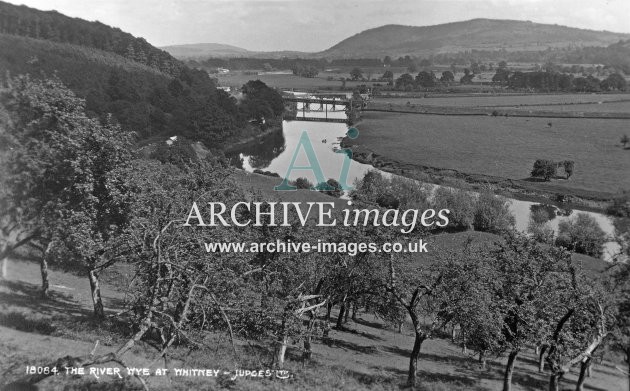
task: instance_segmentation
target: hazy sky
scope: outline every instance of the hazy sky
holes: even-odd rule
[[[552,23],[590,29],[630,33],[630,0],[400,0],[348,0],[344,1],[320,0],[67,0],[9,0],[9,2],[46,10],[54,9],[64,14],[89,20],[97,20],[144,38],[154,45],[161,46],[173,44],[209,42],[230,44],[252,50],[286,50],[317,51],[325,49],[345,38],[366,29],[386,24],[399,24],[421,26],[478,18],[517,19],[543,23]]]

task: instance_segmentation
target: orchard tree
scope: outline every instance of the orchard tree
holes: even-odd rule
[[[549,340],[549,352],[546,359],[550,372],[549,391],[558,391],[563,377],[573,366],[580,365],[580,372],[576,389],[582,391],[586,372],[591,363],[592,357],[598,349],[602,349],[603,345],[611,339],[617,325],[617,299],[616,294],[608,282],[584,276],[581,270],[576,270],[572,280],[572,294],[567,296],[561,303],[561,312],[554,323],[553,332]]]
[[[435,332],[447,324],[451,320],[450,313],[441,312],[441,294],[443,270],[437,267],[422,267],[417,261],[408,259],[402,254],[397,254],[396,261],[391,254],[389,261],[389,275],[386,281],[386,291],[392,295],[406,311],[411,320],[414,333],[414,344],[410,355],[406,386],[414,388],[417,383],[417,367],[422,344],[433,337]],[[424,323],[421,318],[429,318],[428,324]]]
[[[493,279],[496,283],[492,286],[495,303],[501,311],[502,348],[508,352],[508,360],[504,375],[504,391],[510,391],[516,357],[527,345],[536,344],[544,335],[544,330],[547,330],[551,319],[553,319],[571,287],[573,271],[570,254],[563,250],[541,244],[524,235],[513,232],[505,236],[489,254]]]
[[[48,288],[47,274],[48,262],[53,256],[65,256],[89,277],[95,316],[104,316],[98,283],[98,273],[119,258],[124,250],[117,241],[124,229],[129,217],[128,201],[131,194],[120,170],[124,170],[130,159],[131,134],[123,131],[109,120],[103,123],[85,116],[85,102],[77,97],[56,79],[41,81],[20,77],[13,80],[5,105],[13,117],[10,129],[12,145],[7,158],[8,174],[6,195],[11,199],[6,219],[21,230],[33,233],[34,222],[37,221],[36,235],[38,243],[45,249],[41,258],[42,294],[46,295]]]

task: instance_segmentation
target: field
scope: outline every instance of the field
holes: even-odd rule
[[[378,103],[405,104],[409,103],[412,104],[429,106],[464,107],[500,107],[539,106],[543,109],[548,110],[561,110],[561,107],[570,107],[574,104],[580,103],[576,108],[582,107],[582,103],[593,103],[603,107],[614,103],[608,103],[600,105],[597,102],[605,102],[625,100],[627,102],[617,103],[621,107],[625,107],[626,111],[630,111],[630,94],[545,94],[513,95],[508,94],[487,96],[481,95],[473,95],[433,96],[429,95],[424,98],[386,97],[376,97],[373,101]],[[562,106],[556,106],[556,105],[566,104]]]
[[[467,173],[480,174],[515,179],[527,180],[533,163],[538,157],[557,161],[569,159],[575,161],[575,174],[570,180],[552,180],[553,185],[563,188],[613,193],[630,187],[630,150],[623,150],[619,143],[620,136],[628,131],[629,120],[559,119],[475,116],[471,117],[387,113],[381,112],[365,112],[358,126],[360,137],[352,141],[378,154],[400,162],[456,170]]]
[[[626,113],[630,113],[630,101],[619,102],[613,101],[608,102],[604,101],[601,103],[585,103],[562,105],[542,105],[520,106],[504,107],[507,108],[514,108],[522,110],[529,110],[534,111],[538,110],[549,111],[549,110],[563,112],[581,112],[585,113],[590,112]]]
[[[221,86],[227,86],[239,88],[250,80],[260,80],[272,87],[283,89],[304,89],[308,90],[323,89],[329,90],[334,89],[339,90],[342,86],[342,82],[338,79],[341,77],[349,78],[349,74],[325,73],[320,73],[317,77],[311,78],[301,77],[290,74],[278,74],[270,73],[248,74],[241,72],[234,72],[227,74],[222,74],[218,75],[218,84]],[[346,83],[346,88],[351,89],[363,84],[368,85],[372,85],[380,82],[356,81],[347,80]],[[334,80],[326,80],[329,76],[334,78]]]

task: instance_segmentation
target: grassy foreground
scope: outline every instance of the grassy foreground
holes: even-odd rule
[[[91,320],[87,279],[54,269],[50,275],[52,298],[44,302],[38,299],[39,269],[36,263],[14,260],[9,264],[7,281],[0,283],[0,372],[6,380],[22,375],[26,365],[39,365],[61,356],[87,354],[93,349],[95,340],[100,340],[97,354],[113,351],[128,330],[121,329],[113,318],[100,325]],[[413,338],[408,324],[400,334],[371,315],[361,313],[355,322],[350,320],[345,331],[331,331],[328,339],[315,343],[313,360],[303,367],[297,346],[288,351],[288,369],[293,377],[287,380],[239,379],[232,381],[227,377],[147,377],[150,389],[165,390],[210,389],[264,390],[399,390],[403,384]],[[485,370],[480,369],[476,358],[464,353],[447,338],[430,340],[423,345],[420,363],[420,389],[437,391],[492,390],[500,389],[505,358],[493,357]],[[126,358],[126,365],[156,368],[211,368],[232,370],[236,364],[225,335],[210,335],[205,338],[210,350],[204,351],[176,348],[166,360],[154,361],[155,350],[143,345],[136,347]],[[98,379],[87,375],[74,377],[62,376],[51,377],[40,383],[40,390],[86,390],[135,389],[139,384],[133,380],[104,375]],[[547,380],[545,374],[537,373],[535,352],[527,350],[517,360],[513,389],[519,391],[545,389]],[[587,390],[625,390],[625,380],[612,362],[595,365],[593,376],[586,381]],[[121,284],[127,272],[122,268],[110,270],[103,287],[106,308],[113,314],[119,309]],[[246,369],[266,368],[257,360],[262,351],[240,342],[237,346],[239,367]],[[571,373],[563,383],[564,387],[574,387],[577,374]]]

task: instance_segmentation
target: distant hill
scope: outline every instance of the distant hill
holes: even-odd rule
[[[261,51],[253,51],[230,45],[214,43],[199,43],[195,44],[188,44],[164,46],[160,48],[169,53],[176,58],[184,60],[193,59],[222,58],[264,58],[277,59],[285,57],[297,57],[306,58],[311,57],[315,54],[311,53],[294,51],[273,51],[269,52]]]
[[[99,22],[92,22],[77,18],[72,18],[55,11],[43,11],[24,6],[18,6],[0,1],[0,33],[84,46],[111,52],[161,71],[170,75],[178,75],[183,65],[167,52],[154,47],[142,38],[136,37],[117,28],[108,26]]]
[[[254,53],[242,48],[230,45],[214,43],[198,43],[192,44],[173,45],[161,47],[161,49],[166,51],[176,58],[193,58],[216,57],[220,57],[224,58],[231,57],[238,57],[249,56]]]
[[[420,27],[397,25],[388,25],[363,31],[316,55],[329,58],[381,58],[387,55],[394,57],[407,55],[416,56],[427,56],[443,53],[452,53],[471,50],[541,51],[548,48],[598,46],[607,46],[621,40],[630,39],[630,34],[588,30],[555,25],[535,23],[527,21],[480,19],[475,19],[467,21]]]

